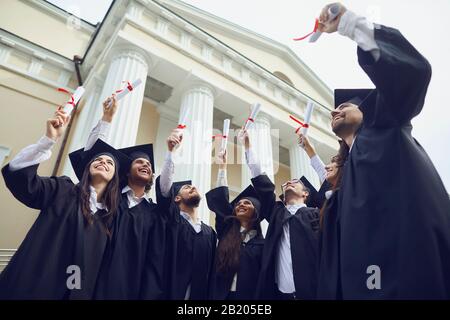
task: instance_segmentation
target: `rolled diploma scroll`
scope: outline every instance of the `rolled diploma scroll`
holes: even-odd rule
[[[304,119],[304,123],[309,125],[307,126],[309,126],[313,110],[314,110],[314,106],[313,102],[309,101],[308,101],[306,110]],[[308,127],[302,127],[300,130],[300,131],[305,137],[307,134]]]
[[[178,133],[178,137],[181,137],[182,135],[182,131],[186,126],[187,116],[189,111],[189,107],[186,107],[181,110],[180,119],[180,121],[176,129]]]
[[[331,21],[336,18],[340,11],[340,5],[338,4],[334,4],[336,5],[331,6],[328,10],[329,19],[326,21]],[[314,33],[313,33],[309,39],[309,42],[314,42],[318,40],[322,33],[323,32],[317,31]]]
[[[129,93],[133,90],[137,88],[142,82],[140,78],[138,78],[132,83],[131,84],[132,90],[129,89],[127,85],[122,91],[120,91],[116,96],[116,101],[120,101],[122,99]],[[108,108],[111,107],[112,103],[112,99],[108,104]]]
[[[75,91],[72,96],[74,105],[71,105],[73,104],[69,102],[64,105],[63,110],[67,115],[70,115],[73,110],[74,106],[75,105],[77,104],[83,95],[85,91],[84,87],[80,86],[75,90]]]
[[[249,118],[253,120],[254,121],[256,118],[260,110],[261,105],[258,103],[254,103],[251,108],[251,110]],[[244,130],[248,130],[253,122],[249,120],[247,118],[245,125]]]
[[[229,134],[230,120],[231,119],[225,119],[224,122],[222,135],[223,135],[221,143],[221,152],[225,151],[227,146],[227,142]]]

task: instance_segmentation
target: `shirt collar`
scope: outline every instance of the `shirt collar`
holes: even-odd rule
[[[150,200],[145,193],[140,197],[135,196],[135,194],[133,190],[127,185],[122,190],[122,194],[126,193],[132,197],[136,199],[142,199],[142,198],[146,200],[146,201],[150,203]]]
[[[300,208],[307,207],[306,204],[302,203],[298,204],[290,205],[286,205],[287,210],[292,214],[295,214]]]
[[[201,221],[202,220],[198,219],[195,221],[193,220],[189,214],[183,211],[180,211],[180,215],[184,218],[189,222],[190,222],[195,225],[201,225]]]
[[[325,196],[327,200],[330,199],[333,193],[333,190],[329,190],[325,192]]]
[[[245,228],[241,226],[240,230],[241,234],[245,234],[245,238],[243,240],[244,243],[246,243],[250,241],[252,239],[257,235],[257,231],[253,229],[247,232]]]
[[[97,202],[97,195],[96,191],[94,187],[90,186],[90,196],[89,200],[91,213],[93,216],[98,210],[105,209],[107,212],[108,210],[108,209],[103,203]]]

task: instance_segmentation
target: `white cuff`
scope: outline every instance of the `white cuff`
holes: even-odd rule
[[[378,46],[376,43],[374,35],[374,24],[366,19],[365,17],[359,16],[354,13],[350,11],[346,11],[341,17],[338,27],[338,31],[341,35],[346,36],[355,41],[362,50],[366,51],[371,53],[375,60],[375,61],[379,59],[380,55],[380,51]]]
[[[228,186],[227,179],[227,170],[225,169],[219,169],[218,171],[217,180],[217,184],[216,182],[217,187]]]
[[[39,152],[45,152],[51,150],[51,149],[56,143],[56,141],[44,135],[39,139],[37,143],[37,147]]]

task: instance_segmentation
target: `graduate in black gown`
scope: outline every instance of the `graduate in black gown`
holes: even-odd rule
[[[345,141],[350,150],[344,169],[338,204],[339,268],[336,272],[340,281],[340,294],[343,299],[450,299],[450,200],[441,179],[424,149],[411,135],[411,121],[422,109],[431,75],[430,64],[402,35],[399,31],[385,26],[374,25],[341,6],[341,11],[337,18],[330,23],[320,24],[320,30],[331,33],[337,30],[358,43],[358,61],[377,89],[361,90],[335,90],[335,109],[332,113],[332,128],[336,135]],[[327,20],[325,8],[321,16],[322,22]]]
[[[226,151],[219,154],[218,186],[207,193],[206,198],[209,209],[216,214],[216,221],[215,225],[219,241],[217,249],[214,270],[214,282],[211,294],[211,299],[218,300],[250,300],[255,298],[257,283],[260,270],[264,240],[261,230],[260,220],[261,205],[254,187],[250,185],[231,202],[229,200],[229,193],[226,175]]]
[[[171,157],[176,148],[181,144],[182,136],[175,129],[167,140],[168,146],[168,153],[161,174],[156,181],[156,188],[157,202],[161,212],[165,217],[167,226],[166,260],[167,270],[168,299],[183,300],[205,300],[209,297],[212,284],[212,273],[217,241],[216,232],[209,226],[200,221],[197,210],[202,199],[196,187],[189,181],[176,182],[172,183],[174,164]]]
[[[306,178],[302,176],[301,180],[310,190],[310,194],[306,202],[309,207],[318,207],[320,211],[319,250],[317,298],[321,300],[340,299],[340,285],[337,271],[339,267],[339,221],[337,218],[339,190],[343,174],[343,166],[347,158],[349,149],[343,140],[339,140],[340,147],[337,155],[333,156],[329,164],[325,165],[317,155],[313,146],[309,141],[308,137],[299,133],[299,144],[305,151],[311,159],[311,164],[317,173],[322,184],[318,192],[316,191]]]
[[[47,133],[35,144],[24,149],[7,165],[1,170],[7,187],[18,200],[27,206],[41,211],[38,217],[10,262],[0,276],[0,299],[92,299],[95,295],[96,286],[102,271],[101,264],[107,243],[111,240],[111,223],[118,211],[119,199],[119,170],[127,167],[129,163],[128,158],[102,141],[97,141],[91,150],[83,153],[74,169],[82,176],[81,183],[75,184],[67,177],[40,177],[37,173],[38,164],[51,156],[50,149],[65,130],[69,118],[61,111],[57,111],[55,117],[47,121]]]
[[[106,271],[102,274],[103,278],[98,287],[96,299],[161,299],[165,297],[164,277],[165,227],[157,206],[147,194],[153,185],[154,167],[153,144],[146,144],[126,148],[118,149],[124,154],[128,156],[132,162],[126,172],[121,178],[121,201],[118,214],[114,220],[113,238],[105,256],[103,267]],[[103,117],[90,133],[85,149],[89,149],[92,144],[99,139],[107,139],[112,121],[118,107],[114,95],[103,102]],[[71,158],[75,158],[82,149],[70,154]]]
[[[259,163],[251,148],[248,133],[243,131],[242,140],[244,140],[246,160],[249,166],[253,178],[251,180],[261,202],[261,218],[265,218],[269,223],[264,245],[261,269],[256,292],[256,299],[315,299],[316,295],[317,275],[317,261],[319,218],[319,208],[308,208],[305,203],[308,193],[300,179],[295,179],[285,182],[282,187],[284,202],[276,201],[275,186],[268,176],[261,171]]]

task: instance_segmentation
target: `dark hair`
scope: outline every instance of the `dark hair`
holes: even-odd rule
[[[153,185],[153,175],[152,175],[150,180],[145,186],[144,192],[145,190],[145,192],[149,192],[151,189]]]
[[[343,167],[347,159],[349,153],[349,149],[350,149],[346,143],[342,140],[339,140],[340,148],[339,146],[338,154],[334,156],[331,158],[331,162],[336,163],[337,167],[337,172],[336,181],[332,186],[331,191],[335,191],[340,189],[343,176]],[[322,227],[324,215],[326,209],[328,205],[328,200],[326,200],[320,211],[320,227]]]
[[[233,274],[237,272],[239,268],[241,244],[243,240],[240,230],[241,225],[240,222],[234,213],[236,206],[233,209],[233,215],[226,217],[224,223],[229,224],[229,226],[223,238],[219,240],[216,257],[216,271],[219,273],[229,274],[229,273]],[[251,230],[256,230],[258,236],[262,234],[261,227],[260,228],[258,213],[255,208],[252,219],[251,218],[247,232]]]
[[[101,220],[105,229],[105,233],[111,238],[111,233],[109,227],[113,219],[117,212],[119,203],[119,178],[117,162],[116,164],[114,175],[112,179],[108,183],[101,199],[102,201],[109,211],[102,210],[99,212]],[[80,206],[85,222],[86,227],[93,224],[93,217],[91,213],[90,204],[90,191],[91,182],[90,167],[95,158],[95,156],[85,168],[80,184]]]

